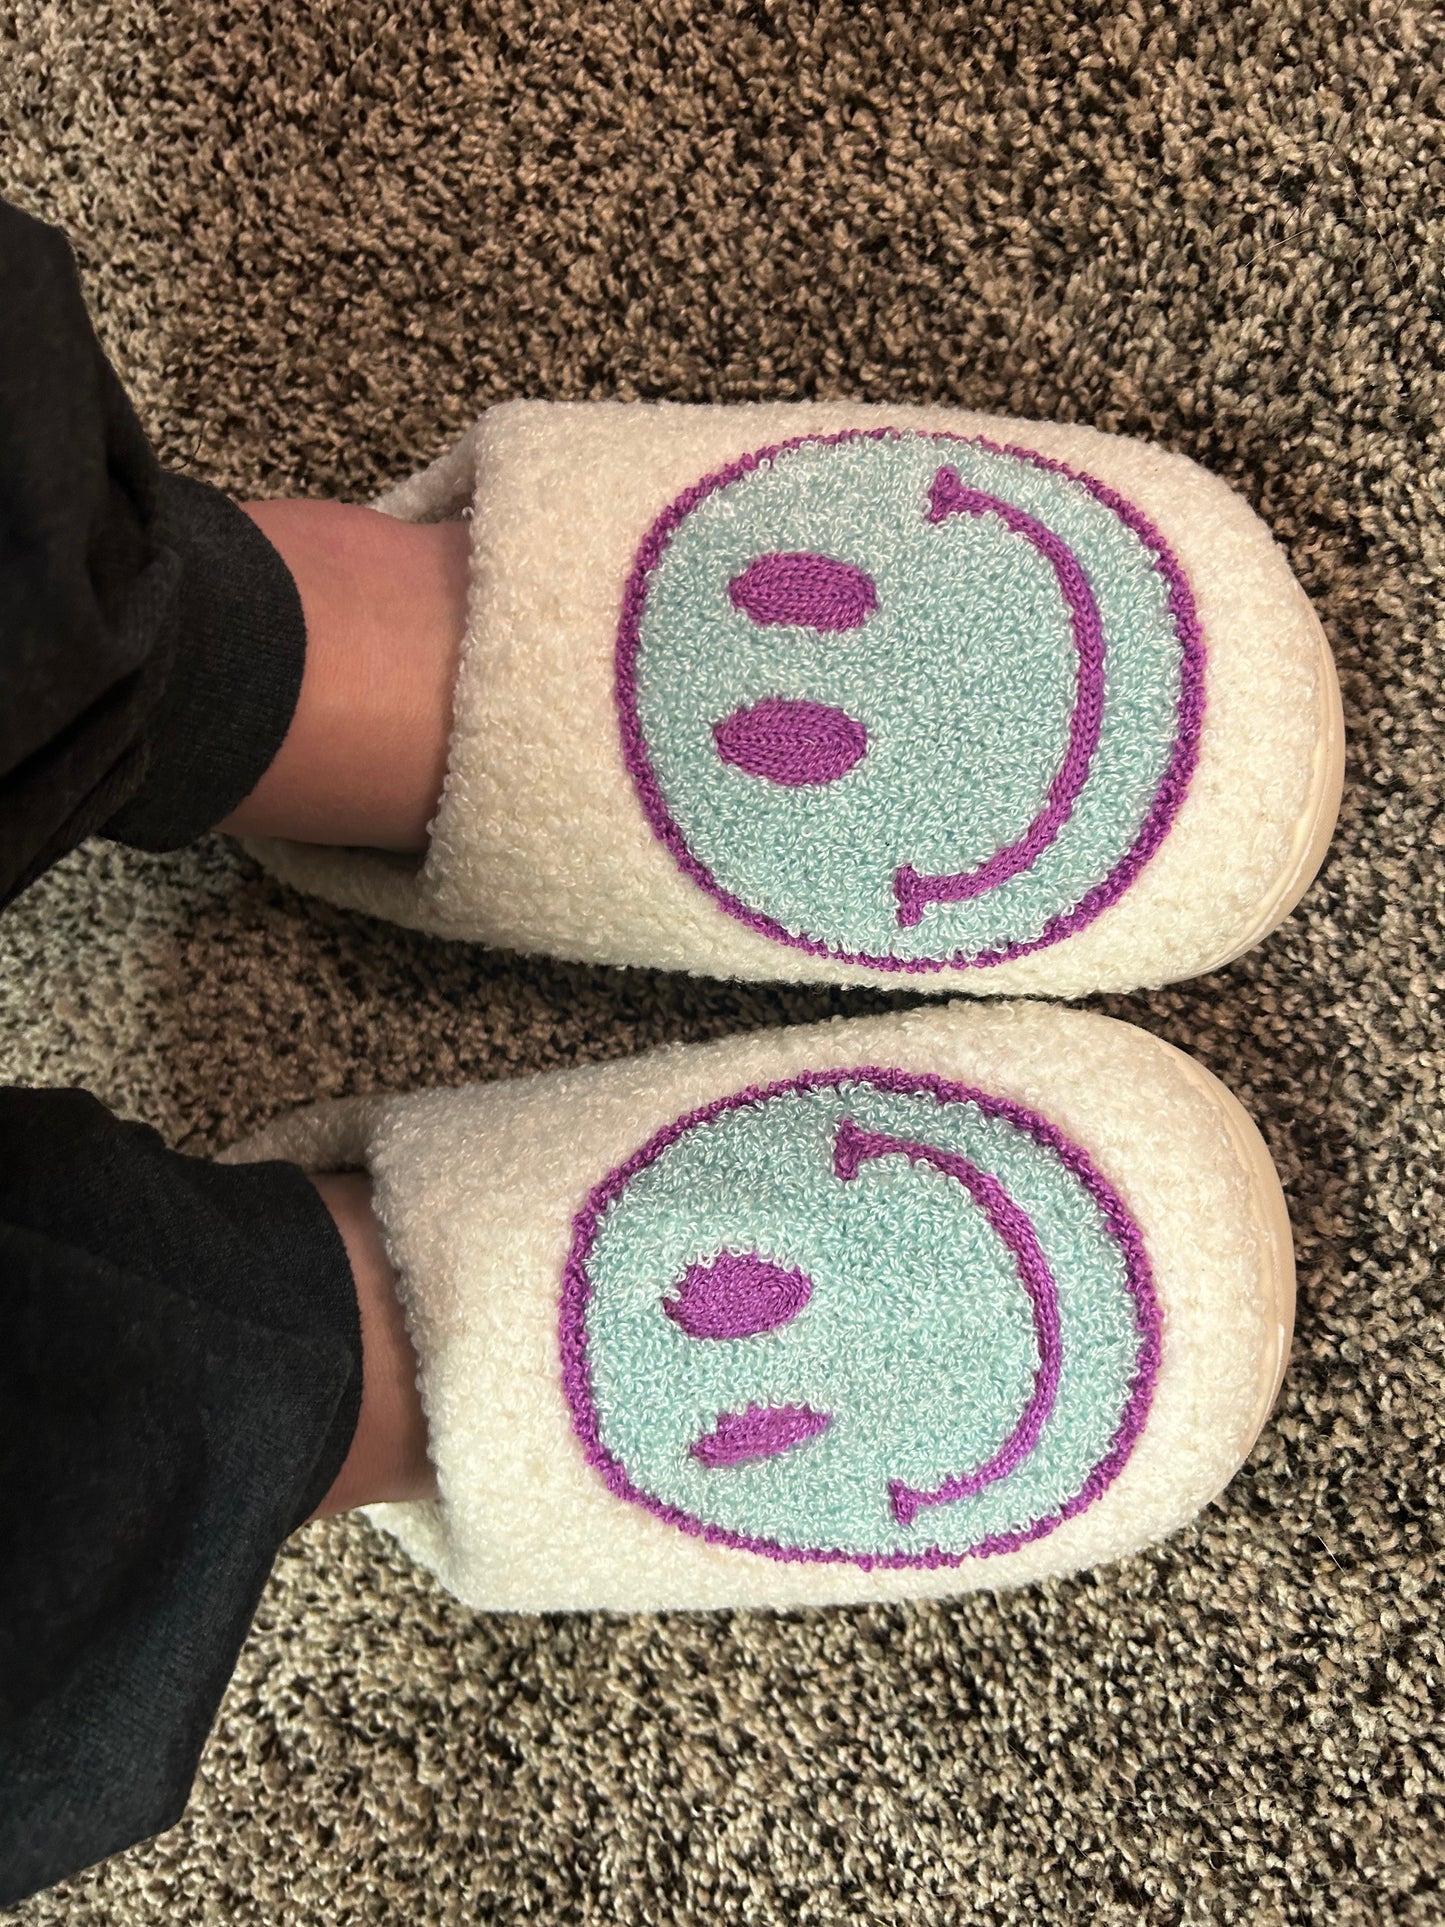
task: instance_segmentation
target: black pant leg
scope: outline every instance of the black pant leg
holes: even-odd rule
[[[212,828],[249,793],[276,755],[296,706],[306,651],[299,592],[279,555],[247,516],[221,491],[161,468],[89,322],[71,249],[59,232],[0,201],[0,904],[86,836],[100,831],[150,850],[175,847]]]
[[[121,1123],[83,1092],[0,1089],[0,1906],[169,1826],[180,1816],[206,1736],[280,1543],[316,1508],[345,1460],[361,1403],[361,1340],[352,1274],[339,1233],[310,1181],[292,1164],[221,1166],[171,1152],[148,1127]]]
[[[181,1812],[209,1726],[280,1542],[319,1502],[345,1459],[361,1403],[360,1326],[346,1251],[315,1190],[295,1166],[220,1167],[181,1157],[79,1093],[0,1091],[0,1906],[171,1824]],[[209,828],[249,793],[280,747],[299,692],[306,642],[298,593],[279,555],[222,493],[161,469],[91,329],[64,237],[0,201],[0,903],[85,836],[98,831],[150,848],[172,847]]]

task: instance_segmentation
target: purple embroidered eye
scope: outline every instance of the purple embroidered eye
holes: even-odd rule
[[[668,1122],[597,1184],[576,1216],[557,1315],[561,1373],[580,1453],[611,1494],[704,1543],[779,1560],[935,1570],[1025,1548],[1091,1507],[1123,1469],[1147,1424],[1164,1338],[1142,1232],[1083,1149],[1040,1114],[982,1090],[889,1066],[855,1066],[735,1089]],[[768,1336],[704,1345],[691,1335],[749,1333],[798,1303],[802,1312]],[[712,1238],[696,1243],[698,1209],[715,1216]]]
[[[831,784],[847,774],[865,754],[868,740],[866,728],[836,708],[805,700],[771,697],[739,710],[712,729],[720,759],[744,772],[789,787]]]
[[[785,1269],[755,1254],[723,1253],[709,1264],[690,1265],[679,1284],[676,1297],[664,1300],[661,1309],[689,1337],[725,1339],[752,1337],[774,1330],[791,1321],[806,1305],[812,1293],[812,1282],[800,1269]]]
[[[777,1456],[823,1433],[832,1423],[832,1414],[817,1412],[806,1406],[759,1407],[751,1404],[743,1412],[719,1413],[714,1430],[698,1438],[689,1449],[692,1456],[711,1469]]]
[[[857,629],[879,605],[874,580],[861,569],[820,554],[797,552],[763,554],[729,584],[728,593],[733,606],[759,626],[799,625],[830,633]]]

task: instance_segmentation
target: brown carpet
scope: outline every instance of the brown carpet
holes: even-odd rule
[[[25,1927],[332,1927],[491,1923],[1437,1922],[1445,1918],[1441,1231],[1442,515],[1445,19],[1422,4],[1122,0],[955,7],[729,0],[579,8],[562,0],[6,0],[0,7],[0,188],[73,233],[100,325],[167,457],[238,490],[365,493],[435,452],[487,402],[512,395],[938,398],[1156,436],[1230,476],[1269,517],[1323,614],[1344,676],[1352,758],[1338,843],[1302,911],[1263,949],[1209,980],[1107,1006],[1183,1044],[1232,1082],[1263,1124],[1292,1195],[1301,1272],[1299,1340],[1280,1412],[1223,1503],[1155,1555],[1021,1595],[913,1609],[536,1621],[478,1617],[452,1603],[358,1521],[306,1531],[286,1548],[207,1752],[189,1814],[171,1834],[22,1908]],[[0,1073],[45,1082],[75,1079],[189,1146],[207,1148],[314,1094],[492,1077],[869,1003],[545,965],[405,935],[289,896],[220,843],[155,861],[96,845],[74,855],[0,923]]]

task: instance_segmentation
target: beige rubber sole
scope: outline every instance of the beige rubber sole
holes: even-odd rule
[[[1247,1174],[1254,1216],[1263,1229],[1260,1263],[1260,1289],[1272,1342],[1266,1343],[1260,1359],[1259,1396],[1248,1447],[1218,1491],[1222,1492],[1251,1452],[1274,1407],[1284,1379],[1292,1343],[1296,1297],[1293,1240],[1285,1197],[1270,1152],[1256,1124],[1232,1092],[1210,1072],[1175,1046],[1166,1046],[1177,1058],[1189,1082],[1209,1100],[1239,1162]]]
[[[1296,908],[1322,865],[1332,837],[1342,798],[1345,763],[1345,738],[1342,699],[1332,654],[1322,628],[1318,629],[1318,673],[1316,687],[1316,732],[1309,798],[1297,824],[1290,855],[1278,885],[1249,934],[1199,974],[1228,965],[1268,937]]]

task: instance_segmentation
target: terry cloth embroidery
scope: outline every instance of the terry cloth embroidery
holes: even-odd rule
[[[616,688],[624,755],[649,823],[681,869],[729,913],[770,939],[843,961],[903,972],[990,965],[1050,945],[1080,929],[1123,893],[1162,842],[1185,795],[1197,758],[1203,711],[1203,645],[1190,587],[1176,557],[1141,512],[1101,482],[1030,452],[945,434],[883,429],[804,438],[752,453],[694,485],[664,512],[642,543],[625,593],[617,643]]]
[[[842,712],[814,702],[771,698],[739,711],[713,729],[720,759],[748,773],[791,788],[839,781],[866,754],[867,731]]]
[[[811,1281],[797,1268],[786,1269],[751,1253],[737,1254],[725,1251],[709,1264],[692,1264],[684,1274],[675,1297],[664,1301],[663,1310],[687,1335],[696,1338],[748,1338],[780,1327],[798,1314],[811,1296]]]
[[[933,1566],[1012,1550],[1049,1532],[1102,1494],[1126,1461],[1145,1423],[1159,1361],[1160,1321],[1142,1236],[1125,1206],[1082,1150],[1036,1112],[941,1079],[867,1066],[749,1088],[675,1120],[600,1182],[577,1215],[561,1295],[560,1340],[565,1390],[585,1456],[616,1495],[713,1542],[787,1560],[846,1560],[861,1566]]]
[[[690,1453],[708,1467],[726,1466],[778,1455],[818,1435],[832,1423],[831,1415],[793,1406],[762,1408],[751,1406],[745,1412],[720,1414],[712,1430],[689,1446]]]
[[[761,555],[728,585],[731,604],[757,625],[798,625],[825,632],[844,632],[859,627],[877,607],[876,587],[866,573],[828,556],[806,553]]]

